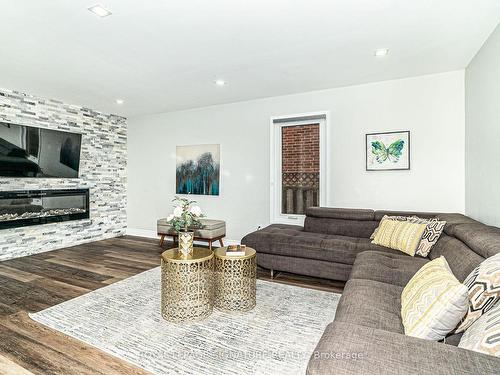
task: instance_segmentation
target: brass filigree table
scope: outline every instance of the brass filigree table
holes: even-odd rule
[[[247,247],[244,255],[240,256],[226,256],[226,247],[222,247],[214,250],[215,260],[215,264],[214,268],[215,276],[215,292],[214,305],[217,309],[225,311],[248,311],[255,307],[256,303],[256,252],[254,249]]]
[[[204,319],[212,313],[213,305],[213,266],[214,256],[212,251],[208,249],[195,247],[192,254],[184,256],[176,249],[171,249],[162,253],[161,260],[161,310],[163,318],[169,321],[178,323],[183,322],[190,322]]]

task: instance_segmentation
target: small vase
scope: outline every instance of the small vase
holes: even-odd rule
[[[179,231],[179,237],[178,235],[179,243],[179,251],[185,256],[192,254],[193,250],[193,248],[194,232],[190,231]]]

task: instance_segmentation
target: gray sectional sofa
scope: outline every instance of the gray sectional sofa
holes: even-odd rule
[[[479,264],[486,258],[500,252],[500,229],[485,225],[461,214],[381,211],[332,208],[309,208],[303,227],[288,225],[273,225],[245,236],[241,242],[254,248],[258,251],[257,261],[261,267],[311,276],[347,281],[337,309],[334,321],[328,325],[309,362],[307,374],[500,374],[500,358],[458,348],[460,335],[453,335],[440,342],[424,340],[404,335],[401,316],[401,293],[405,285],[421,266],[441,255],[445,257],[456,277],[461,281]],[[438,217],[447,222],[443,233],[427,258],[408,256],[401,252],[371,244],[370,236],[385,214],[426,217]]]

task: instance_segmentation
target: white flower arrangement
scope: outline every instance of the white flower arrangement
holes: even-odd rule
[[[181,230],[188,231],[189,227],[194,226],[201,226],[199,219],[204,216],[200,207],[196,205],[192,205],[197,201],[192,201],[185,198],[178,197],[176,196],[173,201],[177,203],[172,214],[167,217],[167,222],[173,226],[178,233]]]

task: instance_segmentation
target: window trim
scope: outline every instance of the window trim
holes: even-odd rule
[[[282,165],[282,145],[281,128],[285,126],[290,126],[308,124],[318,122],[320,129],[320,183],[319,200],[320,206],[326,206],[330,200],[328,186],[329,176],[327,168],[329,158],[328,135],[329,137],[328,127],[330,115],[329,111],[314,112],[271,117],[270,122],[270,223],[274,223],[303,225],[305,217],[305,215],[293,214],[281,214],[281,203],[282,185],[281,177]]]

